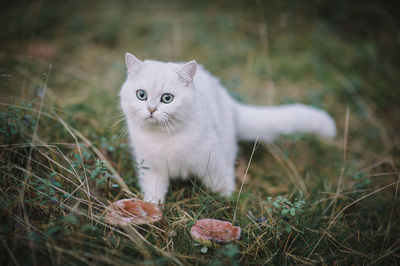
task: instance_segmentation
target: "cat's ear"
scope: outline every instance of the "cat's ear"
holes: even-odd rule
[[[181,67],[177,72],[177,73],[180,78],[187,86],[191,84],[195,75],[196,71],[197,63],[195,60],[192,60]]]
[[[139,74],[141,72],[144,67],[143,63],[133,55],[129,53],[126,53],[125,57],[125,61],[128,73],[132,73],[135,75]]]

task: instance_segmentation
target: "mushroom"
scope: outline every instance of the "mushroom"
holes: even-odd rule
[[[201,219],[194,224],[191,229],[191,234],[193,239],[204,246],[212,246],[212,241],[218,243],[231,242],[232,240],[236,240],[240,238],[241,232],[241,228],[238,226],[233,226],[230,222],[226,221],[219,220],[213,219]]]
[[[110,224],[115,225],[125,226],[131,224],[139,225],[142,224],[154,223],[160,221],[162,218],[162,213],[160,209],[156,206],[150,203],[141,200],[129,199],[123,199],[115,202],[111,204],[108,208],[106,216],[106,222]]]

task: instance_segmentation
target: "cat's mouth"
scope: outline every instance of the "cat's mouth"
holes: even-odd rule
[[[148,117],[144,119],[147,121],[151,123],[157,123],[158,122],[158,118],[157,120],[154,116],[150,115],[152,116],[148,116]]]

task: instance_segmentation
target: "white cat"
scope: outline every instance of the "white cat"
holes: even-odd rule
[[[237,140],[257,140],[269,142],[282,133],[313,133],[332,139],[336,133],[335,121],[324,111],[313,107],[300,104],[260,107],[241,104],[233,99],[219,81],[194,60],[185,64],[179,63],[167,63],[149,60],[142,61],[127,52],[125,60],[128,71],[127,79],[121,89],[120,96],[121,106],[126,118],[134,157],[137,162],[142,162],[149,168],[138,171],[139,184],[145,201],[156,203],[164,202],[170,178],[179,178],[197,177],[212,191],[224,196],[230,196],[235,188],[235,176],[234,167],[237,150]]]

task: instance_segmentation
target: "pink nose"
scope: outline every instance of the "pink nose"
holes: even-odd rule
[[[158,109],[154,108],[151,108],[149,107],[148,109],[151,115],[152,114]]]

